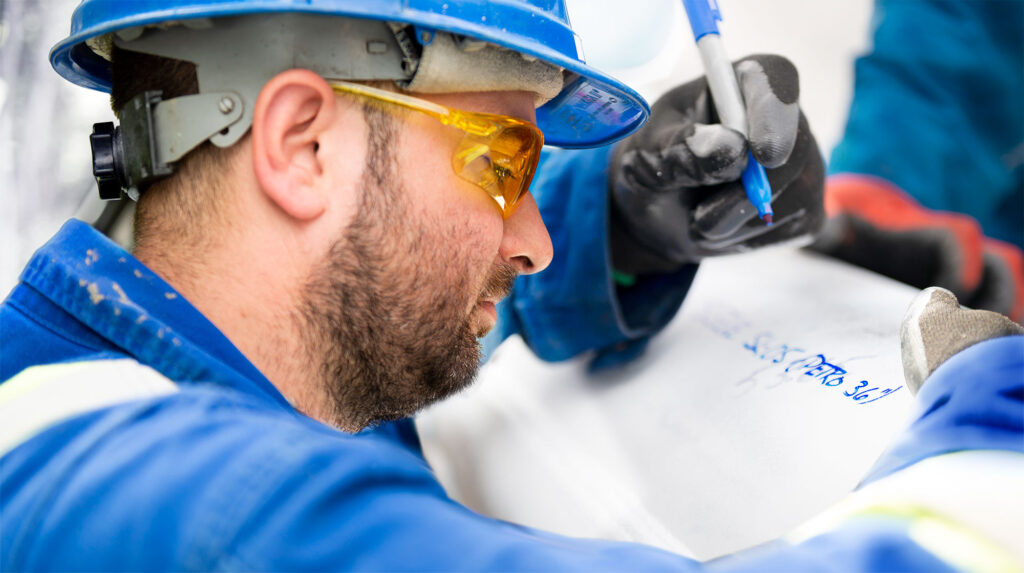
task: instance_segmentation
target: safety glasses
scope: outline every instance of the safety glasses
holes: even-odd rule
[[[459,129],[465,134],[453,153],[452,166],[458,176],[482,188],[497,203],[505,218],[510,216],[528,189],[537,166],[544,138],[542,132],[533,124],[513,117],[458,110],[406,95],[359,84],[336,80],[327,81],[336,93],[353,95],[406,108],[431,116],[445,125]]]

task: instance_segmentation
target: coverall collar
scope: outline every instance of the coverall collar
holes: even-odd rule
[[[73,219],[68,221],[52,239],[38,250],[23,272],[21,280],[57,306],[138,361],[154,368],[177,383],[210,383],[228,387],[263,399],[294,412],[287,401],[270,381],[204,316],[170,285],[126,251],[84,222]]]

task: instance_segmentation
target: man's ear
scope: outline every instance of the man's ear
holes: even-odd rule
[[[325,209],[328,201],[318,183],[323,171],[319,149],[321,140],[333,121],[337,110],[333,91],[323,78],[308,70],[293,69],[277,75],[264,86],[257,99],[253,114],[251,139],[254,171],[261,188],[268,198],[289,216],[302,220],[316,219]]]

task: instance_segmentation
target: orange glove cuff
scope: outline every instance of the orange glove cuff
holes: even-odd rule
[[[998,257],[1013,277],[1014,295],[1011,309],[1007,314],[1010,318],[1018,322],[1024,321],[1024,253],[1015,245],[997,240],[986,238],[984,242],[985,251],[989,254]]]
[[[824,200],[826,215],[831,218],[840,214],[855,216],[882,229],[894,231],[934,228],[944,230],[954,236],[962,258],[960,279],[967,292],[978,286],[982,278],[984,265],[983,248],[983,233],[979,224],[971,217],[956,213],[932,210],[922,206],[908,194],[886,180],[864,175],[843,174],[829,177],[826,182]]]

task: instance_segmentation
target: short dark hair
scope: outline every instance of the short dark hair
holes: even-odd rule
[[[192,244],[203,239],[204,231],[217,220],[218,197],[222,195],[224,179],[221,175],[226,166],[226,161],[234,147],[224,149],[205,141],[175,164],[175,172],[171,177],[156,182],[142,193],[136,209],[133,234],[136,246],[153,243],[169,237],[177,243],[183,236],[193,239]],[[122,49],[114,45],[111,54],[111,105],[116,115],[133,98],[145,91],[160,90],[164,100],[199,93],[198,77],[194,63]]]
[[[114,45],[111,54],[111,74],[112,78],[111,97],[111,106],[115,114],[119,114],[120,110],[133,98],[144,91],[158,90],[163,92],[163,98],[167,99],[199,93],[198,79],[195,64],[186,61],[167,58],[123,49]]]

